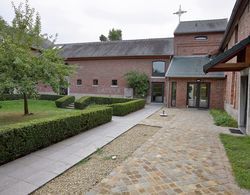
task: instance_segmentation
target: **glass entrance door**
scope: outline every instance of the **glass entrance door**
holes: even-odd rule
[[[209,106],[209,92],[210,84],[208,83],[201,83],[195,82],[197,83],[188,83],[187,90],[187,103],[188,107],[195,108],[208,108]]]
[[[151,101],[154,102],[159,103],[163,103],[164,99],[164,83],[152,83],[152,91],[151,98],[152,96]]]

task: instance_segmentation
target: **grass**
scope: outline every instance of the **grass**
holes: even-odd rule
[[[237,128],[238,127],[237,122],[236,120],[231,117],[228,113],[222,110],[217,109],[213,109],[209,111],[212,116],[216,125],[218,126],[229,127],[233,127]]]
[[[245,137],[236,136],[221,134],[220,137],[221,140],[224,145],[228,157],[232,166],[233,172],[235,176],[236,180],[240,187],[248,189],[250,189],[250,138],[249,136]]]
[[[26,116],[23,115],[23,100],[13,100],[9,101],[0,101],[0,106],[1,104],[2,108],[0,108],[0,129],[9,125],[14,124],[32,121],[32,120],[45,118],[43,119],[49,118],[60,115],[64,115],[70,112],[80,112],[76,110],[74,110],[57,108],[55,105],[54,101],[40,100],[30,100],[28,101],[29,105],[29,109],[30,113],[34,113],[33,114]]]

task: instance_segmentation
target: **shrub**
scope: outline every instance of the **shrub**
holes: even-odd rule
[[[40,94],[38,99],[41,100],[49,100],[54,101],[60,98],[64,97],[64,95],[60,95],[48,94]]]
[[[123,98],[107,97],[103,97],[93,96],[91,97],[93,102],[96,104],[108,104],[121,103],[130,101],[133,99]]]
[[[85,111],[71,113],[66,116],[58,116],[51,119],[45,121],[41,120],[30,122],[25,123],[17,125],[13,125],[0,130],[0,164],[2,164],[34,151],[45,147],[69,137],[75,135],[92,128],[105,123],[111,121],[112,115],[112,108],[106,107],[101,108],[89,109]]]
[[[75,97],[73,96],[65,96],[61,98],[56,100],[55,103],[58,108],[64,108],[69,105],[69,104],[74,103],[75,99]]]
[[[23,95],[21,94],[1,94],[0,97],[0,101],[9,100],[16,100],[23,99]]]
[[[109,106],[113,108],[113,115],[118,116],[123,116],[135,111],[136,111],[145,107],[145,105],[146,101],[143,99],[135,99],[137,100],[128,101],[130,102],[119,103],[113,104]]]
[[[231,127],[238,127],[237,121],[231,117],[228,113],[222,110],[214,109],[210,110],[210,112],[212,116],[216,125],[218,126]]]
[[[79,109],[83,109],[87,107],[89,105],[93,103],[93,104],[106,105],[110,105],[116,103],[121,103],[130,101],[133,99],[121,98],[106,97],[90,96],[84,96],[77,100],[76,100],[75,104],[75,108]]]
[[[83,109],[87,107],[88,105],[92,103],[92,98],[87,96],[83,96],[85,97],[82,97],[79,99],[75,101],[74,106],[76,109]]]
[[[124,75],[127,81],[129,87],[133,88],[135,97],[143,98],[147,95],[149,88],[149,79],[147,74],[136,71],[130,71]]]

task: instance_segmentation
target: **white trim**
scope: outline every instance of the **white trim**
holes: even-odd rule
[[[119,86],[117,85],[112,85],[109,87],[116,88]]]

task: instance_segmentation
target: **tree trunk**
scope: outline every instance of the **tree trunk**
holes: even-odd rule
[[[23,94],[24,100],[24,115],[28,115],[29,114],[28,105],[28,101],[26,93]]]

